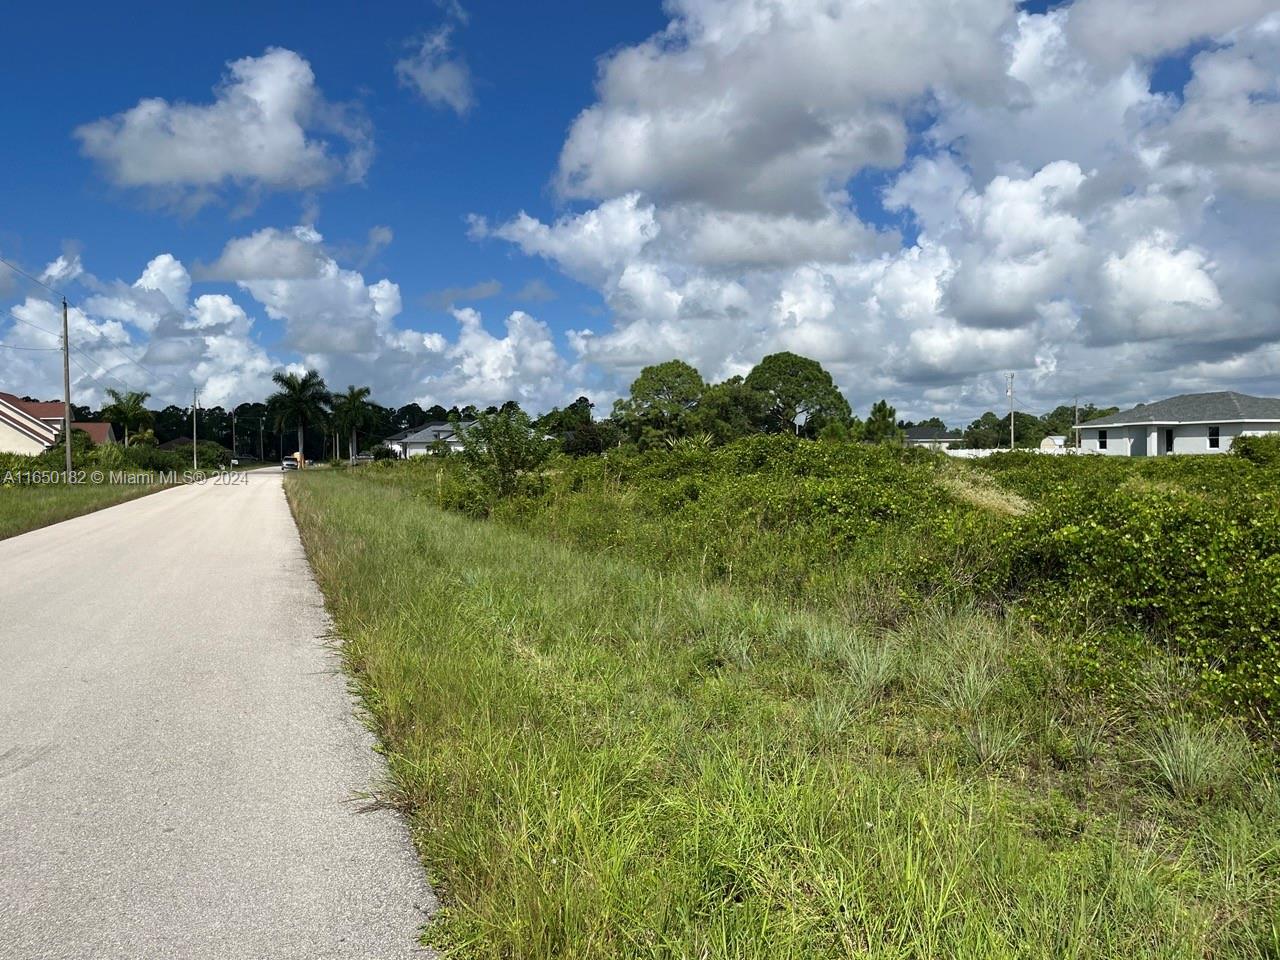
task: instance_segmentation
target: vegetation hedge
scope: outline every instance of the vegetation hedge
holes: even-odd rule
[[[887,623],[908,614],[921,597],[942,595],[1029,607],[1059,633],[1113,627],[1097,635],[1120,648],[1134,631],[1183,657],[1203,679],[1204,689],[1233,713],[1272,724],[1280,718],[1280,515],[1275,508],[1280,471],[1243,456],[1157,458],[1053,457],[1023,452],[997,455],[972,465],[894,445],[812,441],[777,435],[755,436],[714,449],[616,450],[603,457],[563,458],[524,478],[515,495],[499,499],[458,462],[430,458],[380,465],[387,480],[407,481],[444,506],[537,529],[541,534],[593,550],[618,551],[691,576],[784,594],[798,603],[850,605],[856,601]],[[1011,497],[1017,509],[973,495],[988,490]]]

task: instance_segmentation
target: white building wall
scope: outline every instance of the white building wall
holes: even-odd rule
[[[1115,456],[1160,456],[1171,452],[1175,454],[1217,454],[1229,452],[1232,443],[1237,436],[1266,434],[1280,432],[1280,422],[1226,422],[1216,425],[1219,430],[1219,444],[1216,449],[1209,446],[1210,428],[1216,424],[1202,423],[1146,425],[1104,428],[1107,433],[1107,449],[1099,449],[1099,428],[1081,428],[1081,446],[1083,450]],[[1172,430],[1172,450],[1168,448],[1166,430]]]

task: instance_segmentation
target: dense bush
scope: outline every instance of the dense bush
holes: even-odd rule
[[[1100,484],[1093,473],[1062,483],[1043,497],[1040,507],[1015,524],[1008,541],[1012,587],[1021,594],[1047,584],[1103,620],[1138,627],[1193,663],[1210,692],[1241,714],[1280,719],[1280,526],[1274,485],[1266,474],[1231,458],[1187,458],[1176,467],[1135,468],[1129,478],[1117,484]],[[1176,478],[1199,467],[1201,476]]]
[[[849,606],[873,597],[870,615],[890,619],[907,614],[921,597],[943,593],[995,603],[1016,602],[1042,612],[1049,628],[1065,634],[1100,625],[1113,628],[1097,635],[1120,647],[1136,632],[1166,646],[1196,666],[1207,691],[1241,716],[1280,718],[1280,517],[1275,509],[1276,473],[1240,457],[1118,458],[1007,453],[970,465],[902,447],[800,440],[780,435],[751,437],[716,449],[618,450],[601,457],[562,458],[510,498],[496,500],[462,468],[426,458],[396,466],[385,478],[411,484],[441,505],[532,527],[544,535],[595,550],[622,552],[689,576],[782,594],[800,603]],[[1004,487],[1030,502],[1011,510],[973,494]],[[1142,656],[1127,647],[1116,656]]]
[[[1271,467],[1280,466],[1280,434],[1270,434],[1263,436],[1242,436],[1235,439],[1231,447],[1231,453],[1259,465]]]

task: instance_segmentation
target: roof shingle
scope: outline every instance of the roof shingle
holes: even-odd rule
[[[1134,424],[1262,420],[1280,420],[1280,399],[1256,397],[1229,391],[1187,394],[1147,404],[1140,404],[1128,410],[1084,422],[1081,427],[1099,427]]]

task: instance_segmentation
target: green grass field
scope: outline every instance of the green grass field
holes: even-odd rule
[[[21,485],[0,485],[0,540],[12,536],[121,503],[163,489],[163,485],[86,484],[69,486],[61,484]]]
[[[1066,638],[1035,627],[1012,607],[1001,613],[962,591],[895,596],[868,571],[908,541],[882,537],[850,548],[848,564],[816,575],[777,556],[784,541],[796,557],[838,552],[831,534],[779,523],[775,541],[761,520],[733,507],[753,534],[696,550],[688,506],[676,520],[647,521],[626,485],[561,496],[507,522],[468,519],[435,506],[441,483],[398,468],[290,475],[285,483],[308,553],[391,766],[387,798],[404,809],[445,911],[427,928],[429,941],[465,957],[600,958],[1280,957],[1280,788],[1272,756],[1229,721],[1191,708],[1195,677],[1153,647],[1108,688],[1090,680]],[[960,499],[989,499],[990,485],[974,480]],[[886,515],[893,503],[874,501],[868,515]]]

